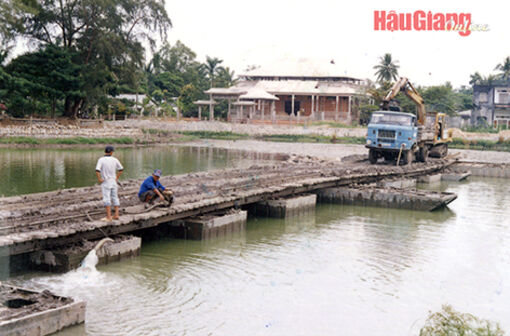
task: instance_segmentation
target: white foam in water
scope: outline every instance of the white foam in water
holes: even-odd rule
[[[84,270],[97,271],[96,266],[98,262],[98,258],[95,249],[92,249],[82,261],[78,270],[82,269]]]

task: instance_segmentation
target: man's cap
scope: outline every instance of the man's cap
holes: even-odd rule
[[[153,173],[154,176],[161,177],[162,171],[159,169],[155,169]]]
[[[110,145],[109,145],[105,147],[105,153],[110,153],[114,152],[114,147]]]

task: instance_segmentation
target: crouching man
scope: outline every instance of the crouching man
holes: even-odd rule
[[[169,207],[173,200],[173,194],[171,190],[167,190],[159,181],[162,173],[160,169],[156,169],[151,176],[147,177],[142,184],[139,191],[138,196],[141,202],[152,204],[157,197],[161,202],[167,201]]]

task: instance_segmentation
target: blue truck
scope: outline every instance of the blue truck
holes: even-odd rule
[[[444,113],[426,113],[422,97],[418,93],[407,78],[400,78],[391,89],[383,101],[382,110],[373,112],[368,127],[366,142],[366,146],[369,150],[369,162],[375,165],[381,157],[386,161],[396,160],[397,163],[409,164],[416,160],[426,163],[428,156],[442,158],[447,155],[448,143],[452,140],[446,133],[446,117]],[[403,92],[416,103],[418,111],[417,115],[398,111],[390,111],[390,102],[399,92]]]

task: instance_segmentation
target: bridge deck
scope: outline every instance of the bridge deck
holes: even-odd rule
[[[389,165],[372,166],[365,163],[339,163],[309,160],[296,162],[280,162],[268,165],[255,165],[247,169],[232,169],[195,173],[161,178],[162,184],[174,190],[175,202],[170,208],[157,208],[147,211],[139,207],[139,213],[127,213],[126,208],[133,210],[139,202],[136,196],[141,180],[123,181],[119,193],[122,209],[120,219],[112,222],[105,222],[98,220],[105,215],[99,185],[5,198],[0,198],[0,255],[11,255],[51,248],[83,239],[94,239],[114,234],[123,233],[154,226],[167,222],[217,210],[240,206],[272,198],[307,192],[330,187],[375,181],[385,178],[403,176],[415,176],[432,173],[443,169],[454,161],[444,160],[431,160],[427,162],[398,167]]]

